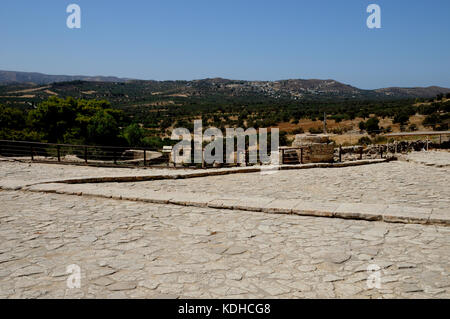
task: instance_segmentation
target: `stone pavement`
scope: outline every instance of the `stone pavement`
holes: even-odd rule
[[[259,166],[223,168],[197,169],[188,169],[154,168],[150,167],[144,168],[108,168],[102,167],[82,166],[16,161],[0,157],[0,188],[17,189],[35,184],[50,183],[63,183],[74,184],[93,183],[116,182],[126,182],[156,180],[171,179],[183,179],[249,173],[262,172],[260,171],[268,172],[280,170],[300,169],[341,167],[345,167],[375,164],[389,161],[385,159],[364,160],[340,163],[316,163],[292,165],[283,165],[275,167],[267,166]]]
[[[0,298],[217,298],[426,298],[450,298],[450,227],[399,224],[286,215],[276,215],[253,212],[154,204],[74,196],[16,191],[0,191]],[[67,265],[77,264],[81,269],[81,288],[68,289],[66,283],[68,278]],[[369,264],[379,268],[380,288],[368,288],[367,281]]]
[[[238,168],[232,170],[233,175],[223,175],[228,169],[185,171],[162,169],[148,170],[151,174],[142,175],[146,169],[118,169],[117,175],[121,178],[113,176],[113,169],[100,170],[95,178],[79,177],[95,171],[94,167],[84,167],[79,174],[73,167],[67,167],[68,175],[62,174],[67,166],[55,165],[55,171],[51,165],[39,164],[8,163],[4,165],[0,162],[6,179],[0,180],[0,188],[14,190],[23,189],[34,191],[84,195],[158,203],[168,203],[192,206],[233,209],[316,216],[322,216],[392,222],[450,225],[450,182],[450,167],[431,167],[403,162],[382,162],[378,160],[376,165],[360,165],[365,162],[355,163],[359,166],[341,167],[332,169],[314,168],[316,164],[291,167],[283,165],[284,169],[297,169],[252,173],[247,173],[259,168]],[[145,178],[155,178],[151,181],[132,183],[107,183],[108,180],[126,180],[130,177],[134,179]],[[35,178],[31,180],[24,179],[36,172],[38,177],[48,170],[52,179],[41,179],[41,183]],[[60,184],[48,183],[58,178],[65,183]],[[102,183],[81,183],[99,179]],[[66,182],[83,184],[71,185]],[[247,174],[235,174],[239,171]],[[190,178],[182,181],[178,178]]]
[[[99,167],[76,165],[67,165],[36,163],[28,163],[10,160],[4,158],[0,158],[0,179],[1,183],[5,183],[10,182],[20,186],[53,181],[58,180],[92,177],[105,177],[126,176],[149,175],[163,175],[177,174],[185,172],[190,172],[190,170],[180,169],[175,170],[159,168],[155,169],[133,168],[117,168]]]
[[[251,197],[240,195],[197,193],[178,191],[157,191],[128,187],[127,183],[109,185],[101,184],[60,184],[50,183],[25,187],[21,190],[37,192],[96,197],[161,204],[170,204],[188,206],[251,211],[278,214],[291,214],[307,216],[330,217],[349,219],[370,220],[398,223],[412,223],[436,225],[450,225],[450,216],[447,210],[440,210],[436,208],[417,207],[388,204],[344,203],[320,201],[309,201],[289,199],[278,199],[271,197]]]
[[[450,151],[431,151],[429,152],[413,152],[403,156],[400,156],[400,159],[415,163],[422,164],[427,166],[446,167],[450,167]]]
[[[211,176],[186,180],[177,180],[171,179],[132,183],[111,183],[71,185],[63,184],[48,184],[31,186],[25,189],[35,191],[56,192],[64,194],[79,194],[156,203],[168,203],[193,206],[260,211],[271,213],[292,213],[302,215],[324,216],[371,220],[383,220],[389,222],[450,224],[450,167],[432,167],[400,161],[371,165],[328,169],[314,168],[304,170],[278,171],[273,174],[250,173],[219,176]]]
[[[441,209],[448,209],[450,205],[450,168],[429,167],[412,163],[398,161],[373,165],[329,169],[314,168],[306,170],[280,171],[275,174],[263,174],[257,173],[216,176],[186,180],[166,180],[131,183],[104,183],[96,186],[103,189],[112,186],[122,187],[125,191],[151,191],[182,192],[200,194],[221,195],[225,194],[229,196],[268,197],[280,199],[299,199],[307,201],[343,202],[377,204],[390,204]]]
[[[0,298],[159,298],[164,297],[223,298],[450,298],[450,228],[440,225],[448,225],[450,201],[449,177],[448,154],[429,155],[426,161],[412,160],[342,168],[318,168],[260,173],[255,173],[123,183],[81,184],[41,183],[74,178],[157,175],[176,176],[191,171],[125,169],[36,164],[0,161],[0,232]],[[68,289],[66,282],[68,278],[67,266],[77,264],[82,270],[81,289]],[[381,288],[368,288],[369,265],[380,268]],[[358,220],[354,219],[380,220],[404,224]],[[411,158],[423,158],[424,154],[411,154]],[[343,217],[339,218],[322,218],[316,216]]]

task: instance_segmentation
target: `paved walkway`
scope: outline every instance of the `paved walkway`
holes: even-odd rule
[[[446,167],[450,167],[450,151],[432,151],[428,152],[413,152],[399,158],[407,161],[415,163],[422,164],[427,166]]]
[[[447,156],[439,154],[439,159],[428,158],[425,165],[418,161],[384,163],[358,167],[278,171],[273,174],[254,173],[204,177],[185,180],[164,180],[134,183],[70,184],[41,184],[56,179],[83,178],[91,176],[134,176],[141,174],[180,174],[176,171],[101,168],[54,165],[0,162],[0,235],[0,298],[158,298],[162,297],[183,298],[336,298],[450,298],[450,227],[442,226],[449,220],[449,166],[441,165]],[[69,289],[67,267],[74,264],[82,268],[81,289]],[[368,266],[379,268],[380,288],[367,287]],[[397,223],[357,220],[361,218],[376,219]],[[306,215],[337,217],[341,218],[310,217]]]
[[[450,216],[447,209],[416,207],[384,203],[376,204],[317,201],[307,201],[299,199],[279,199],[271,197],[248,197],[245,193],[232,195],[225,193],[198,193],[178,191],[154,191],[150,189],[133,188],[126,183],[115,184],[110,185],[104,184],[41,184],[22,188],[22,190],[34,192],[54,193],[72,195],[87,196],[153,203],[170,204],[188,206],[251,211],[278,214],[291,214],[307,216],[332,217],[349,219],[372,220],[399,223],[412,223],[450,226]]]
[[[0,298],[153,298],[170,297],[188,298],[380,298],[450,298],[450,227],[397,224],[298,216],[264,214],[252,212],[153,204],[63,195],[0,190]],[[81,269],[81,289],[67,289],[67,265],[77,264]],[[380,288],[368,288],[367,283],[369,264],[380,268]]]
[[[25,186],[46,183],[60,183],[77,184],[94,183],[117,182],[132,182],[137,181],[186,179],[202,177],[218,176],[249,173],[268,173],[280,170],[292,170],[318,168],[334,168],[367,165],[380,163],[388,161],[387,159],[380,159],[364,160],[340,163],[317,163],[290,165],[272,166],[258,166],[222,168],[195,169],[143,168],[106,168],[86,166],[75,166],[55,164],[29,163],[0,158],[0,178],[0,188],[12,188],[19,189]]]
[[[387,222],[395,222],[450,225],[450,167],[432,167],[409,162],[398,161],[369,165],[329,169],[317,168],[269,172],[269,174],[253,173],[203,177],[186,180],[167,179],[133,183],[55,184],[40,184],[23,188],[31,191],[48,192],[55,192],[63,194],[78,194],[156,203],[170,203],[180,205],[260,211],[271,213],[281,213],[372,220],[383,220]]]
[[[175,169],[150,168],[146,169],[142,168],[113,168],[73,165],[46,164],[42,163],[27,163],[9,160],[4,158],[0,158],[0,180],[4,185],[8,182],[13,183],[20,186],[59,180],[81,178],[104,177],[127,176],[150,175],[163,175],[177,174],[185,172],[190,172],[190,170],[179,169]]]

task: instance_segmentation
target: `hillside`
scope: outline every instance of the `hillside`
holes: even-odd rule
[[[71,96],[83,98],[107,98],[120,104],[128,105],[145,101],[150,103],[156,95],[159,101],[163,98],[184,97],[214,97],[231,98],[242,97],[256,99],[264,99],[271,98],[280,100],[329,99],[370,99],[425,98],[433,97],[440,93],[449,93],[450,89],[435,86],[427,87],[401,88],[395,87],[372,90],[364,90],[330,79],[326,80],[310,79],[294,79],[275,81],[251,81],[233,80],[218,78],[187,81],[151,81],[135,80],[112,77],[97,77],[53,75],[7,71],[0,71],[0,95],[2,99],[9,98],[44,99],[51,95]],[[56,93],[49,93],[45,90]]]
[[[39,73],[24,72],[6,71],[0,71],[0,84],[18,84],[22,83],[41,84],[47,84],[57,82],[74,81],[79,80],[83,81],[106,82],[124,82],[128,80],[115,77],[95,76],[96,77],[88,76],[79,76],[57,75],[50,75]]]

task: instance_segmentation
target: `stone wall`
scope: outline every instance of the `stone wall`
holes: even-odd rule
[[[328,135],[302,135],[296,135],[295,139],[292,145],[294,147],[301,147],[303,150],[303,158],[302,163],[311,163],[330,162],[334,162],[334,144],[330,142]],[[301,150],[297,150],[298,153],[299,159],[301,155]]]
[[[349,146],[341,148],[341,155],[342,161],[352,161],[360,159],[360,152],[362,148],[362,159],[373,159],[380,158],[382,152],[384,157],[391,157],[398,153],[406,153],[416,151],[427,150],[427,140],[417,140],[415,141],[398,141],[394,143],[363,146]],[[450,141],[444,141],[441,144],[428,141],[428,150],[437,149],[450,149]],[[334,154],[335,160],[339,161],[339,148],[336,148]]]

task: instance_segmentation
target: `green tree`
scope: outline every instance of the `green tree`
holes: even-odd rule
[[[137,124],[131,124],[124,129],[123,134],[123,135],[127,142],[129,146],[141,146],[143,141],[144,135],[144,130]]]
[[[366,131],[370,134],[375,134],[379,132],[380,130],[379,124],[379,120],[377,117],[373,117],[369,119],[368,119],[365,124]]]
[[[42,135],[42,139],[49,142],[55,142],[80,144],[87,143],[102,143],[113,144],[118,142],[119,126],[123,125],[123,111],[112,109],[110,104],[104,100],[88,100],[69,98],[64,99],[56,97],[52,97],[45,101],[39,104],[36,109],[29,112],[27,121],[30,129],[37,132]]]
[[[364,121],[360,121],[358,126],[360,127],[358,128],[362,131],[366,129],[366,123]]]
[[[52,142],[64,142],[63,137],[67,130],[74,126],[78,106],[76,101],[72,98],[62,99],[56,97],[52,97],[45,101],[40,103],[36,109],[29,112],[28,115],[28,121],[32,128],[43,133],[47,141]]]
[[[20,110],[0,105],[0,128],[5,128],[19,130],[23,129],[25,126],[25,117],[24,113]]]
[[[401,125],[406,125],[409,121],[409,115],[405,112],[400,112],[395,115],[393,121],[395,123],[399,123]]]
[[[425,126],[430,126],[434,128],[435,127],[440,123],[441,123],[441,119],[439,115],[440,114],[434,113],[433,114],[426,116],[422,124]]]
[[[87,128],[88,134],[88,141],[100,145],[114,145],[118,142],[118,138],[119,128],[117,123],[113,116],[106,111],[102,110],[96,113],[92,118],[89,123]]]
[[[361,137],[358,141],[358,144],[361,145],[368,145],[372,144],[372,140],[368,137],[366,136]]]

